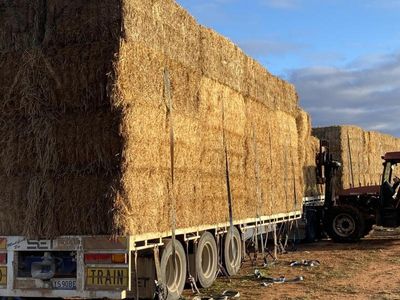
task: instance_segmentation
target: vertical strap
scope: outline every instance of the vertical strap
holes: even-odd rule
[[[270,128],[268,128],[269,149],[270,167],[272,172],[273,165],[272,152],[272,140],[270,132]],[[278,243],[277,241],[276,222],[274,222],[274,255],[274,259],[277,259],[277,251]],[[270,200],[271,214],[272,212],[272,208],[275,201],[273,201],[272,191],[273,185],[271,179],[270,181]],[[270,177],[272,178],[272,173]]]
[[[289,198],[286,183],[286,179],[288,175],[288,149],[287,149],[289,145],[287,141],[290,140],[290,137],[288,137],[289,128],[290,127],[286,126],[287,131],[285,132],[286,142],[286,146],[285,144],[286,149],[284,151],[284,173],[285,179],[284,177],[285,182],[282,184],[286,185],[284,187],[285,196],[286,212],[288,212],[288,202]]]
[[[153,299],[155,299],[157,295],[158,300],[165,300],[168,296],[168,289],[164,282],[163,284],[162,278],[160,260],[159,253],[159,249],[158,247],[154,247],[153,252],[157,279],[155,282],[156,288],[155,293]]]
[[[222,256],[221,254],[223,250],[221,249],[223,246],[221,242],[220,241],[220,236],[217,232],[216,234],[216,238],[217,246],[218,258],[217,256],[218,262],[218,268],[216,276],[217,276],[220,274],[226,277],[230,281],[229,275],[228,274],[223,265],[222,260]]]
[[[257,139],[256,130],[253,123],[253,144],[255,160],[255,165],[256,189],[257,202],[256,211],[256,219],[261,221],[260,211],[262,207],[263,193],[263,191],[261,185],[261,178],[259,160],[257,144]],[[256,221],[256,233],[257,233],[255,243],[256,251],[257,253],[259,248],[258,241],[258,228],[262,225],[258,226],[258,222]],[[263,234],[261,229],[261,246],[263,259],[265,255],[264,248]]]
[[[167,110],[168,112],[170,127],[169,134],[170,132],[170,164],[171,184],[169,196],[170,196],[171,203],[170,214],[171,220],[172,242],[172,252],[174,265],[176,266],[176,201],[174,193],[174,153],[175,149],[174,140],[173,105],[172,103],[171,88],[170,77],[169,72],[166,67],[164,70],[164,91],[167,102],[168,108]]]
[[[156,246],[153,250],[154,258],[156,273],[157,281],[161,281],[162,280],[161,269],[160,263],[159,248],[157,247]]]
[[[138,269],[138,252],[136,251],[134,251],[134,261],[135,273],[136,293],[136,299],[138,300],[139,298],[139,286]]]
[[[296,180],[295,164],[293,156],[292,155],[291,164],[292,168],[292,172],[293,180],[292,179],[293,184],[294,200],[294,210],[297,211],[298,205],[297,193]],[[291,153],[292,151],[292,141],[290,137],[289,138],[289,146]],[[290,129],[288,126],[288,134]]]
[[[264,259],[265,255],[264,243],[264,239],[263,236],[264,234],[261,229],[261,236],[260,234],[261,240],[261,251],[263,259]],[[265,226],[260,227],[263,228],[265,228]]]
[[[278,245],[277,237],[277,233],[276,228],[277,224],[274,224],[274,258],[276,261],[277,257]]]
[[[191,286],[192,292],[194,294],[200,294],[200,292],[197,286],[195,278],[192,275],[190,266],[189,251],[189,241],[186,241],[186,254],[187,266],[187,270],[188,280]],[[196,242],[197,244],[197,240],[193,242],[194,252],[195,255],[197,250]],[[195,271],[196,273],[196,270]]]
[[[230,181],[230,177],[229,162],[227,146],[226,140],[225,129],[225,116],[224,105],[224,101],[222,98],[222,137],[224,150],[225,162],[225,172],[226,184],[228,201],[229,217],[230,228],[231,240],[232,249],[233,253],[233,257],[236,257],[237,252],[233,239],[233,218],[232,199]]]
[[[293,184],[294,202],[294,211],[297,212],[299,208],[298,206],[299,206],[297,194],[296,175],[296,170],[294,162],[294,159],[292,159],[292,164],[293,180]],[[296,241],[296,237],[298,226],[297,219],[295,223],[295,228],[296,230],[293,230],[293,224],[292,225],[290,230],[293,231],[293,250],[295,247]],[[292,148],[291,138],[290,141],[290,148]]]
[[[270,130],[268,130],[269,148],[269,155],[270,163],[271,173],[272,171],[273,166],[272,149],[272,141],[271,137]],[[270,180],[270,194],[269,192],[270,198],[270,205],[271,215],[272,213],[272,207],[275,206],[275,202],[273,197],[273,193],[272,191],[273,187],[272,180]],[[274,177],[272,176],[274,175],[270,174],[270,178]]]

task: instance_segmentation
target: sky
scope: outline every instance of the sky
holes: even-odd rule
[[[212,28],[237,44],[248,54],[260,62],[272,73],[294,84],[300,97],[300,105],[311,114],[314,126],[353,124],[369,130],[376,130],[400,137],[400,0],[238,0],[176,0],[185,8],[203,25]]]

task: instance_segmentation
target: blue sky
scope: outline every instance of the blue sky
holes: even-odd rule
[[[271,72],[295,84],[300,97],[300,105],[312,114],[313,126],[322,126],[344,124],[354,124],[372,130],[376,130],[400,136],[400,0],[248,0],[178,0],[177,2],[189,11],[201,24],[214,29],[240,46],[247,53],[259,61]]]

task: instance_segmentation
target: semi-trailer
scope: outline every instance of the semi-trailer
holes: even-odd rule
[[[235,274],[240,268],[244,238],[256,229],[262,232],[300,218],[306,183],[314,164],[309,117],[298,105],[298,97],[292,85],[272,75],[231,42],[209,29],[202,27],[184,10],[173,1],[131,0],[62,0],[52,1],[36,0],[32,1],[2,1],[0,5],[0,107],[0,296],[13,297],[113,298],[152,298],[155,292],[167,299],[178,299],[187,279],[206,287],[211,285],[222,266],[228,274]]]

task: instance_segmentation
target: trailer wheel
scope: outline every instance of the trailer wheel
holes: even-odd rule
[[[232,235],[231,233],[231,229],[229,229],[225,237],[224,242],[224,261],[226,270],[228,275],[232,276],[237,274],[241,267],[242,249],[241,236],[237,228],[233,226]]]
[[[215,280],[217,275],[218,267],[218,252],[216,242],[214,236],[209,232],[204,232],[200,238],[197,248],[195,260],[197,276],[200,284],[203,288],[207,288],[211,286]]]
[[[170,239],[165,245],[162,253],[161,260],[161,274],[163,282],[165,283],[168,289],[168,295],[167,300],[175,300],[179,299],[181,294],[183,291],[186,280],[187,265],[186,261],[186,257],[184,249],[181,243],[177,239],[175,243],[176,263],[176,267],[173,259],[173,249],[172,242]]]
[[[364,236],[365,230],[365,221],[362,215],[359,210],[354,207],[350,206],[338,206],[336,207],[332,207],[327,213],[325,221],[325,228],[329,236],[336,242],[355,242]]]

